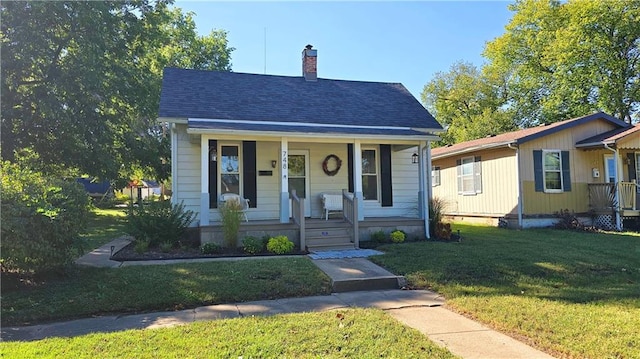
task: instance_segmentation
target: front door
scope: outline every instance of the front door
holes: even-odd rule
[[[617,181],[616,169],[615,158],[613,155],[605,155],[604,159],[605,161],[605,182],[608,183],[616,183]]]
[[[305,217],[311,217],[311,209],[309,191],[309,150],[290,150],[288,157],[288,183],[289,193],[292,189],[296,189],[297,196],[304,200]],[[291,203],[290,206],[290,214],[291,210]]]

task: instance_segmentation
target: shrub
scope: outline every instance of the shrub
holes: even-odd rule
[[[399,230],[395,230],[390,233],[390,238],[393,243],[401,243],[405,241],[406,235],[403,231]]]
[[[263,242],[262,240],[252,236],[248,236],[244,238],[243,243],[243,248],[246,253],[254,255],[263,251],[264,247]]]
[[[149,242],[145,240],[136,240],[134,243],[134,251],[139,254],[141,254],[148,251],[149,247]]]
[[[201,253],[206,254],[214,254],[221,253],[222,249],[218,244],[210,242],[211,243],[206,243],[204,244],[200,247]]]
[[[242,206],[238,201],[230,200],[221,205],[219,210],[221,218],[224,242],[227,247],[232,248],[236,248],[237,246],[239,229],[242,219]]]
[[[178,244],[188,227],[193,221],[195,217],[195,212],[184,209],[184,203],[172,205],[169,201],[160,201],[138,206],[130,206],[126,229],[129,234],[135,237],[136,241],[144,241],[149,242],[149,246],[153,247],[157,246],[161,243],[170,243],[174,245]]]
[[[277,254],[283,254],[290,253],[294,247],[294,243],[290,241],[286,236],[280,235],[282,236],[277,236],[270,239],[267,245],[267,251]]]
[[[6,161],[1,163],[0,180],[0,191],[2,195],[1,210],[2,266],[6,269],[35,272],[58,271],[71,263],[82,250],[82,242],[78,236],[86,227],[90,211],[90,200],[86,192],[80,184],[46,177],[42,174]]]
[[[167,253],[171,251],[173,247],[173,243],[169,242],[162,242],[164,243],[160,243],[159,248],[162,252]]]
[[[429,200],[429,217],[430,233],[435,233],[437,224],[442,223],[443,217],[445,212],[448,205],[447,201],[441,198],[435,196]]]
[[[378,243],[383,243],[387,241],[387,237],[385,233],[381,230],[371,233],[371,240]]]

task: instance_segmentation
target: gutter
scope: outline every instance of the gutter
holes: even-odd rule
[[[521,171],[520,157],[519,146],[509,143],[507,147],[515,151],[515,157],[517,170],[516,174],[517,188],[518,188],[517,193],[517,200],[518,204],[517,206],[518,224],[518,228],[522,230],[523,224],[523,203],[522,192],[523,194],[522,186],[521,177],[520,179]]]
[[[612,148],[605,142],[604,147],[614,153],[614,169],[616,182],[614,184],[614,199],[615,203],[616,225],[616,231],[622,231],[622,223],[620,215],[619,191],[618,181],[619,177],[618,163],[619,155],[618,150]]]

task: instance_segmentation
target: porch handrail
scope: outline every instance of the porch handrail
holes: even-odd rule
[[[342,190],[343,210],[343,218],[349,223],[353,226],[353,241],[355,248],[359,248],[359,233],[358,212],[358,208],[357,199],[355,195],[349,192],[345,189]]]
[[[637,195],[636,186],[639,186],[634,182],[619,182],[618,184],[620,200],[620,209],[629,209],[636,210],[636,197]]]
[[[596,210],[609,209],[613,209],[616,207],[615,194],[615,185],[612,183],[588,183],[589,195],[589,204],[592,209]]]
[[[304,200],[298,197],[295,189],[291,189],[292,209],[292,217],[295,224],[299,227],[300,233],[300,248],[302,251],[306,250],[305,229],[304,203]]]

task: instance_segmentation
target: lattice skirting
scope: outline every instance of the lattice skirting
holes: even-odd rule
[[[609,214],[600,214],[595,216],[593,225],[597,228],[605,230],[614,230],[616,229],[615,224],[615,215]]]

